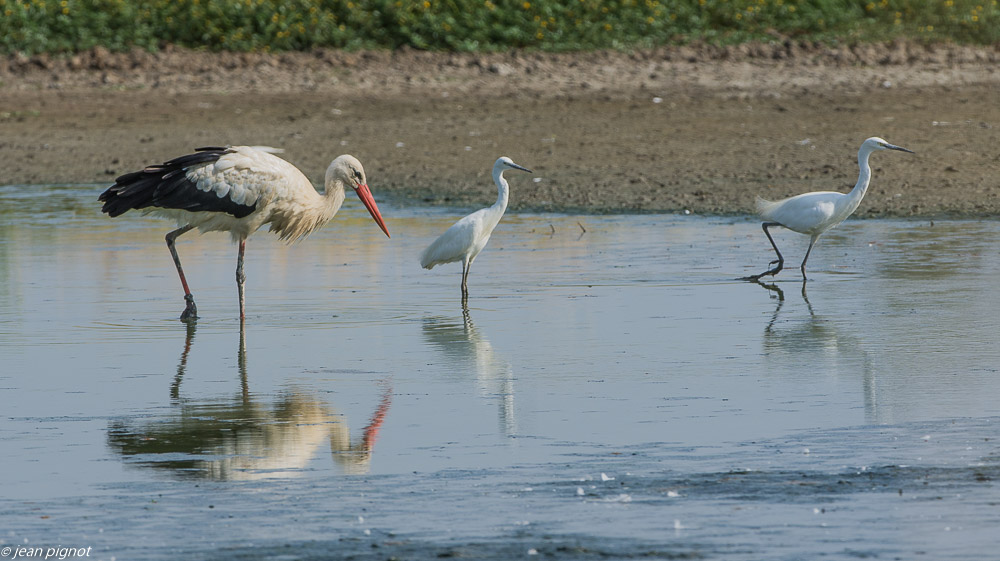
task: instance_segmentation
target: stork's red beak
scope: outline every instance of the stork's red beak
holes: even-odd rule
[[[383,219],[367,184],[362,184],[356,188],[356,192],[366,208],[387,237],[391,237],[389,233],[386,225]]]

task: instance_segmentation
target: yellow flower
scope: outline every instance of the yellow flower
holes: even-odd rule
[[[605,23],[604,26],[603,26],[606,31],[608,31],[612,30],[612,25],[609,23]]]
[[[530,2],[525,1],[522,6],[524,10],[528,10],[532,7],[531,6]]]

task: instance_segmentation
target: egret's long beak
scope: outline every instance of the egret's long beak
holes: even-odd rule
[[[886,144],[886,148],[894,150],[902,151],[910,153],[915,153],[914,151],[898,146],[890,144]]]
[[[530,169],[526,168],[514,163],[510,163],[509,165],[514,168],[520,170],[530,173],[534,173]]]
[[[386,225],[383,219],[367,184],[362,184],[356,187],[356,192],[364,205],[387,237],[391,237],[389,233]]]

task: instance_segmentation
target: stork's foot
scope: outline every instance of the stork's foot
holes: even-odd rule
[[[180,321],[193,321],[197,319],[197,308],[192,294],[187,294],[184,298],[186,302],[186,306],[180,317]]]

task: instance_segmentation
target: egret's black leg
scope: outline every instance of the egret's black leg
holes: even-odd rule
[[[462,280],[461,282],[462,300],[463,302],[467,301],[468,295],[467,280],[469,271],[471,268],[471,262],[467,262],[463,260]]]
[[[772,237],[768,229],[770,226],[781,226],[781,224],[774,222],[766,222],[762,224],[762,228],[773,248],[777,256],[777,260],[770,263],[771,264],[777,263],[776,267],[769,269],[762,273],[741,278],[738,280],[744,280],[756,282],[762,277],[770,275],[775,275],[783,269],[783,258]]]
[[[182,321],[197,320],[197,310],[193,296],[188,286],[175,245],[176,238],[194,228],[192,225],[187,225],[176,230],[169,232],[165,238],[173,259],[183,288],[185,292],[184,298],[186,302],[186,306],[180,317]]]
[[[815,235],[811,237],[809,245],[807,251],[803,260],[800,267],[803,276],[803,280],[807,280],[806,273],[806,263],[808,259],[812,249],[818,238],[819,237]]]

